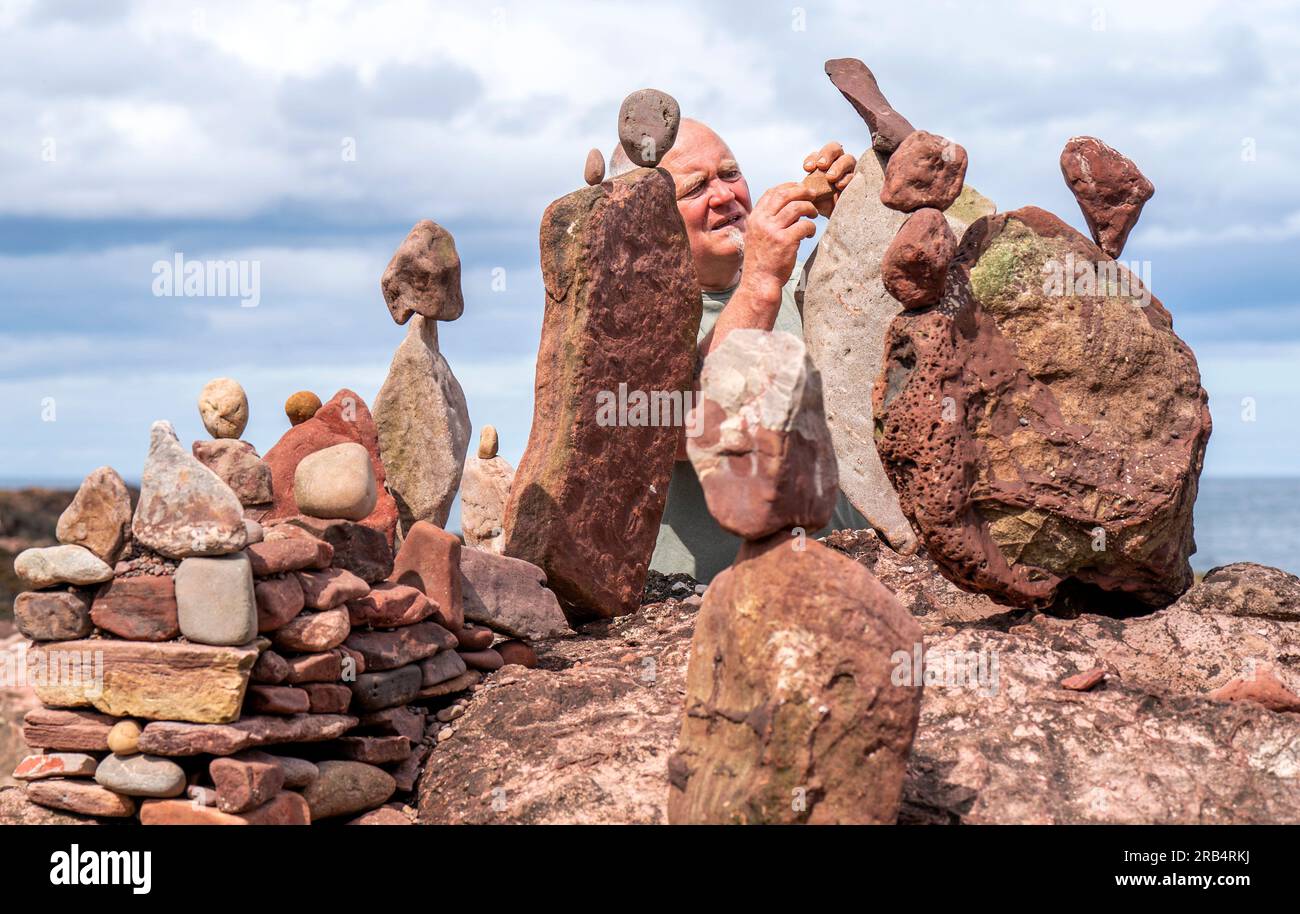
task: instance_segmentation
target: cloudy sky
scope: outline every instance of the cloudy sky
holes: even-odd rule
[[[497,424],[505,456],[517,462],[527,436],[542,302],[536,227],[546,203],[578,187],[588,147],[612,148],[617,107],[626,92],[649,84],[674,94],[686,114],[711,122],[729,141],[756,190],[800,176],[802,156],[832,137],[856,152],[870,144],[866,128],[822,73],[826,57],[858,56],[872,67],[893,104],[918,126],[959,140],[971,154],[967,179],[1005,210],[1036,203],[1085,228],[1057,167],[1067,137],[1096,134],[1134,159],[1158,188],[1123,256],[1150,261],[1153,287],[1198,355],[1215,422],[1207,475],[1300,475],[1300,298],[1293,280],[1300,238],[1300,15],[1283,3],[964,3],[599,3],[222,3],[0,0],[0,402],[0,481],[73,480],[105,462],[138,479],[152,419],[172,419],[184,440],[203,434],[194,401],[205,380],[225,374],[243,382],[253,406],[247,438],[265,452],[287,425],[281,406],[289,392],[309,387],[325,398],[346,385],[372,400],[404,330],[391,322],[378,288],[385,262],[416,220],[431,218],[453,231],[464,263],[465,317],[441,328],[442,348],[465,389],[474,426]],[[194,259],[248,259],[260,264],[260,303],[245,309],[236,298],[154,297],[153,264],[179,253]]]

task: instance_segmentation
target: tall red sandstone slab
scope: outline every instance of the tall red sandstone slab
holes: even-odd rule
[[[539,237],[547,300],[536,374],[534,419],[528,444],[518,468],[504,523],[505,553],[541,566],[571,621],[578,622],[630,612],[638,605],[666,499],[680,426],[630,424],[640,417],[628,411],[629,425],[603,424],[611,411],[598,412],[602,397],[617,396],[621,383],[629,393],[691,391],[701,304],[687,237],[676,206],[673,183],[666,171],[642,168],[557,200],[544,213]]]

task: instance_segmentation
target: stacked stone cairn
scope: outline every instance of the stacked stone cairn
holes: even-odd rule
[[[416,322],[396,356],[375,417],[359,395],[345,388],[324,404],[312,391],[297,391],[284,405],[291,427],[263,457],[240,437],[248,421],[249,401],[236,380],[210,381],[199,397],[200,415],[211,437],[185,450],[169,422],[154,423],[137,506],[120,476],[108,466],[89,474],[57,525],[58,546],[26,550],[14,563],[29,590],[15,600],[16,625],[33,642],[25,661],[41,705],[24,718],[23,738],[35,751],[14,772],[37,804],[94,817],[139,819],[143,824],[308,824],[319,819],[367,824],[411,824],[400,798],[412,791],[429,754],[448,738],[482,676],[509,663],[537,665],[531,641],[571,633],[541,568],[498,553],[510,475],[495,464],[495,432],[485,428],[482,463],[490,496],[475,501],[479,525],[496,532],[468,548],[440,526],[460,481],[469,427],[463,394],[437,349],[433,320],[460,316],[459,264],[449,233],[422,221],[399,250],[382,283],[394,320]]]

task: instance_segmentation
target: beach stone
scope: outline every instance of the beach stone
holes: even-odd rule
[[[302,792],[311,811],[312,822],[343,815],[352,815],[382,806],[392,795],[396,788],[393,778],[382,769],[368,764],[352,761],[329,760],[319,763],[319,777]]]
[[[457,643],[456,636],[437,623],[427,621],[389,631],[353,631],[346,640],[346,646],[362,655],[368,672],[393,669],[421,660],[432,655],[438,651],[454,649]]]
[[[354,574],[341,568],[330,568],[319,571],[299,571],[295,576],[301,586],[307,607],[320,610],[332,609],[349,601],[366,596],[370,591],[370,585]]]
[[[461,651],[459,653],[467,668],[487,672],[495,671],[504,665],[504,660],[498,652],[490,648],[484,650],[471,652]]]
[[[315,764],[309,761],[291,756],[277,755],[271,755],[280,766],[284,775],[284,786],[289,789],[297,790],[306,787],[319,776],[319,769]]]
[[[656,170],[634,170],[597,186],[585,188],[552,203],[543,216],[541,234],[542,267],[547,296],[535,388],[534,420],[526,449],[517,469],[504,524],[505,553],[541,567],[572,624],[631,612],[639,606],[666,499],[681,429],[670,424],[619,426],[614,391],[692,391],[701,303],[691,253],[669,174]],[[627,421],[649,420],[648,409],[628,410]]]
[[[402,531],[405,535],[417,521],[426,521],[442,527],[446,522],[459,484],[470,436],[470,421],[463,390],[438,348],[437,321],[419,314],[412,321],[405,338],[395,351],[387,376],[374,403],[380,448],[388,475],[388,487],[397,503]]]
[[[90,666],[79,676],[61,676],[35,685],[36,696],[48,707],[76,708],[89,706],[110,715],[160,720],[224,723],[237,719],[251,670],[258,656],[258,646],[228,647],[182,642],[154,643],[99,639],[34,646],[28,655],[56,649],[63,658],[79,653]],[[48,664],[55,661],[29,655],[29,663],[42,659]],[[90,749],[84,746],[53,746],[57,748]]]
[[[403,707],[385,709],[365,715],[360,720],[360,726],[383,735],[404,736],[413,744],[419,743],[423,737],[426,715],[423,709],[415,709]]]
[[[486,627],[467,622],[456,634],[459,649],[474,651],[485,649],[492,646],[496,634],[490,629]]]
[[[345,736],[336,741],[331,747],[341,758],[364,762],[376,765],[390,764],[403,761],[411,755],[411,741],[404,736]]]
[[[272,632],[282,627],[295,618],[304,608],[303,590],[296,577],[292,575],[255,581],[254,587],[259,634]]]
[[[633,163],[646,167],[656,167],[674,144],[681,120],[679,105],[671,95],[654,89],[642,89],[629,94],[621,104],[618,119],[618,133],[621,146]],[[588,166],[592,163],[589,153]],[[588,180],[588,184],[600,183]]]
[[[422,220],[414,226],[392,257],[381,279],[381,290],[394,321],[400,325],[405,324],[414,313],[435,320],[454,321],[463,314],[464,302],[461,287],[461,265],[453,237],[447,230],[430,220]]]
[[[82,753],[55,752],[46,754],[28,755],[18,765],[12,775],[16,780],[30,781],[56,777],[92,777],[99,762],[92,756]]]
[[[516,664],[530,669],[538,667],[538,658],[536,652],[530,645],[521,640],[507,640],[494,645],[493,649],[501,656],[504,665]]]
[[[296,426],[312,418],[322,405],[318,396],[313,391],[297,391],[287,399],[285,405],[285,412],[290,421],[292,426]]]
[[[870,69],[860,60],[852,58],[828,59],[825,64],[825,72],[835,86],[863,119],[872,134],[872,149],[884,158],[888,158],[903,140],[915,130],[909,121],[890,106]]]
[[[140,738],[141,751],[171,757],[190,756],[204,754],[228,756],[249,748],[272,744],[318,742],[337,738],[356,725],[357,719],[353,716],[321,714],[303,714],[291,716],[243,716],[234,722],[225,724],[209,724],[169,721],[155,721],[147,724]]]
[[[289,677],[290,667],[288,661],[281,655],[269,649],[262,652],[255,663],[250,675],[250,681],[254,683],[273,685],[282,683]]]
[[[885,172],[885,181],[880,193],[880,201],[892,209],[910,213],[926,207],[945,210],[955,202],[962,189],[968,161],[967,153],[963,147],[941,136],[918,130],[904,139],[889,159]]]
[[[382,807],[365,813],[345,824],[349,826],[391,826],[410,825],[414,824],[409,817],[400,811],[389,807]]]
[[[372,711],[408,703],[415,698],[422,686],[422,673],[418,666],[410,665],[391,670],[360,674],[350,686],[353,693],[353,707],[359,711]]]
[[[584,180],[589,185],[596,185],[603,181],[605,173],[605,161],[602,152],[597,148],[592,148],[587,155],[584,165]]]
[[[346,606],[351,624],[355,627],[376,626],[385,628],[411,625],[435,615],[436,605],[415,588],[389,582],[377,584],[363,597],[348,602]]]
[[[104,466],[94,470],[84,479],[72,501],[59,517],[56,527],[56,538],[60,544],[83,546],[110,566],[115,563],[127,541],[132,516],[130,494],[120,475],[112,467]]]
[[[420,665],[422,676],[421,688],[426,689],[457,678],[467,672],[467,665],[458,651],[443,651],[423,661]]]
[[[167,798],[181,795],[185,792],[186,778],[184,770],[177,764],[169,759],[141,754],[126,756],[110,754],[101,761],[96,769],[95,780],[101,786],[125,796],[156,798]]]
[[[468,456],[462,473],[460,489],[462,533],[467,546],[501,554],[504,548],[503,523],[515,471],[509,462],[497,454],[497,434],[492,425],[484,426],[477,455]]]
[[[374,509],[378,498],[369,454],[365,447],[355,442],[344,442],[307,455],[299,463],[295,471],[295,499],[302,514],[326,519],[339,518],[356,521],[364,520]]]
[[[812,258],[806,263],[802,279],[804,340],[822,378],[824,407],[837,459],[840,488],[850,502],[895,550],[909,554],[916,550],[917,539],[882,465],[875,444],[875,418],[870,394],[883,366],[886,333],[902,306],[884,287],[880,269],[883,256],[907,217],[882,205],[878,196],[885,176],[879,157],[868,150],[858,160],[855,175],[839,200]],[[968,186],[961,197],[945,215],[957,236],[964,232],[968,221],[993,211],[992,204]]]
[[[140,806],[140,820],[143,825],[225,825],[235,826],[252,825],[275,826],[312,824],[308,803],[300,794],[290,791],[283,791],[261,806],[240,814],[225,813],[213,806],[204,806],[188,800],[147,800]]]
[[[757,539],[794,526],[816,531],[829,523],[838,494],[837,465],[822,410],[821,380],[801,340],[792,334],[740,328],[731,332],[704,362],[700,383],[701,435],[686,438],[686,450],[699,479],[711,514],[723,528],[745,539]]]
[[[907,309],[917,309],[937,304],[942,298],[947,270],[956,250],[957,240],[941,211],[926,207],[917,211],[910,216],[888,247],[881,261],[881,277],[886,290]]]
[[[258,634],[258,617],[251,563],[243,552],[221,556],[188,558],[182,561],[175,574],[175,596],[180,630],[185,637],[200,644],[229,645],[246,644]]]
[[[250,443],[233,438],[218,438],[209,440],[196,440],[191,447],[192,454],[196,459],[211,470],[235,493],[241,504],[247,507],[265,505],[273,502],[272,477],[270,469]]]
[[[352,390],[341,389],[330,401],[319,408],[312,417],[290,428],[263,458],[272,471],[274,501],[270,510],[258,520],[265,525],[278,520],[297,519],[300,514],[294,491],[296,470],[300,462],[309,455],[341,443],[352,442],[364,445],[370,456],[377,496],[375,509],[359,523],[381,534],[386,544],[391,548],[397,521],[397,505],[385,488],[387,479],[380,455],[379,438],[374,419],[364,400]],[[310,532],[321,535],[307,526]]]
[[[1048,608],[1062,589],[1101,588],[1114,612],[1167,605],[1191,585],[1192,509],[1211,421],[1194,354],[1173,331],[1170,314],[1154,296],[1143,305],[1140,286],[1127,294],[1080,295],[1051,288],[1052,264],[1107,261],[1100,249],[1055,216],[1033,206],[979,220],[966,232],[948,277],[949,290],[940,308],[899,314],[890,329],[884,370],[874,390],[878,450],[905,512],[915,522],[928,554],[951,580],[1005,604]]]
[[[286,782],[284,769],[275,757],[257,750],[250,750],[231,757],[220,757],[212,760],[207,768],[216,790],[216,808],[222,812],[232,814],[242,813],[262,805],[280,793]]]
[[[89,711],[37,707],[27,713],[22,723],[22,740],[30,747],[59,751],[82,752],[104,752],[109,750],[108,735],[117,721],[108,715]]]
[[[393,568],[393,551],[389,541],[382,532],[366,524],[340,520],[327,520],[295,515],[286,522],[302,528],[316,537],[323,540],[333,548],[333,568],[348,571],[365,581],[372,584],[388,577]]]
[[[89,550],[79,545],[60,545],[56,546],[28,548],[19,553],[13,563],[14,571],[24,584],[36,590],[52,587],[62,584],[85,585],[95,584],[111,579],[113,575],[112,568]]]
[[[206,384],[199,395],[198,408],[205,428],[215,439],[238,439],[247,425],[249,408],[245,391],[238,382],[230,378],[216,378]]]
[[[98,628],[124,639],[136,641],[168,641],[178,636],[180,632],[174,576],[141,575],[136,577],[117,577],[103,585],[94,596],[89,617]]]
[[[463,692],[477,685],[483,678],[482,672],[475,670],[466,670],[465,672],[457,676],[432,685],[422,687],[420,691],[416,697],[421,700],[432,699]],[[425,665],[431,662],[425,660]]]
[[[124,756],[132,755],[138,753],[138,740],[143,728],[136,720],[121,720],[113,726],[108,735],[108,747],[111,752]]]
[[[28,783],[26,791],[27,798],[38,805],[96,817],[119,818],[132,816],[135,812],[135,803],[130,797],[124,796],[91,782],[58,778]]]
[[[90,600],[86,594],[75,591],[36,591],[17,594],[13,602],[14,621],[19,631],[26,637],[34,641],[67,641],[85,637],[91,633]]]
[[[437,620],[453,633],[463,625],[464,615],[461,573],[459,569],[463,551],[459,538],[431,523],[417,522],[409,530],[394,560],[393,569],[389,577],[389,582],[416,588],[434,603]]]
[[[170,423],[161,420],[152,425],[149,454],[143,471],[140,495],[132,524],[133,537],[141,544],[169,558],[222,555],[244,549],[247,539],[242,506],[233,490],[218,476],[183,449]]]
[[[920,650],[922,630],[890,592],[866,568],[812,540],[794,550],[784,530],[767,539],[743,544],[734,565],[712,581],[700,609],[691,646],[685,710],[676,753],[669,759],[668,821],[674,823],[889,824],[896,820],[923,693],[919,686],[893,684],[894,652]]]
[[[288,659],[289,672],[284,681],[294,684],[313,682],[337,682],[341,677],[343,668],[341,655],[337,651],[305,655]]]
[[[272,639],[276,646],[290,651],[311,652],[323,652],[342,644],[349,634],[350,629],[349,616],[345,609],[337,608],[313,613],[304,613],[273,632]]]
[[[1084,136],[1070,138],[1060,157],[1061,172],[1081,209],[1094,242],[1111,258],[1118,258],[1122,252],[1129,234],[1137,222],[1145,204],[1154,194],[1154,186],[1131,160],[1097,138]]]
[[[305,683],[300,687],[308,696],[308,708],[311,713],[346,713],[349,709],[351,702],[351,690],[345,685],[337,683]]]
[[[554,592],[547,588],[547,574],[538,566],[520,559],[469,549],[460,551],[461,586],[465,618],[507,635],[534,640],[563,636],[572,632]]]
[[[248,687],[245,703],[245,712],[256,714],[273,714],[290,715],[310,712],[310,701],[308,693],[304,690],[294,686],[255,684]]]

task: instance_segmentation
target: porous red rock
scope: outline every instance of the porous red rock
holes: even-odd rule
[[[388,582],[375,584],[364,597],[348,601],[347,608],[351,624],[357,626],[395,627],[415,624],[435,614],[437,606],[413,586]]]
[[[453,321],[462,316],[464,305],[460,277],[461,265],[452,235],[432,220],[422,220],[412,228],[391,259],[381,279],[381,290],[394,321],[402,326],[415,314],[438,320]]]
[[[258,624],[258,632],[263,634],[275,631],[292,621],[305,608],[303,590],[296,576],[292,575],[257,580],[254,585]]]
[[[697,620],[687,679],[686,707],[676,753],[669,761],[668,819],[674,823],[893,823],[898,815],[908,756],[920,711],[921,687],[894,683],[895,651],[910,656],[921,646],[921,630],[889,591],[863,567],[812,540],[797,549],[783,530],[764,541],[744,543],[734,565],[711,582]]]
[[[272,471],[273,506],[259,521],[265,525],[270,521],[296,517],[299,513],[293,494],[294,476],[299,462],[308,455],[340,443],[354,442],[363,445],[370,454],[378,496],[375,510],[360,523],[382,534],[391,548],[397,520],[397,505],[384,488],[386,477],[380,456],[377,431],[374,420],[364,400],[352,390],[343,389],[306,420],[288,430],[263,458]],[[339,521],[322,521],[321,524],[346,523]],[[300,524],[315,534],[312,526]]]
[[[641,89],[631,93],[623,100],[618,117],[618,133],[621,146],[632,162],[641,166],[656,167],[675,142],[681,119],[679,104],[669,95],[656,89]]]
[[[1154,186],[1130,159],[1095,137],[1079,136],[1069,140],[1063,150],[1060,159],[1061,170],[1067,184],[1077,200],[1094,241],[1110,257],[1119,258],[1129,234],[1137,222],[1145,204],[1154,194]]]
[[[506,553],[541,566],[571,621],[577,622],[630,612],[638,606],[662,516],[680,432],[678,424],[630,425],[648,417],[649,408],[628,410],[621,426],[614,401],[618,391],[679,393],[692,390],[701,303],[690,250],[670,176],[662,170],[636,170],[554,201],[543,216],[541,234],[542,267],[547,299],[536,374],[534,420],[528,444],[517,470],[504,525]]]
[[[118,577],[102,586],[95,595],[90,612],[92,622],[101,629],[124,639],[139,641],[166,641],[176,637],[180,634],[173,576],[142,575],[135,577]]]
[[[968,161],[967,154],[963,147],[941,136],[918,130],[904,139],[889,159],[880,196],[881,201],[886,207],[905,212],[912,212],[924,208],[947,209],[961,193]]]
[[[686,438],[686,449],[699,479],[711,514],[724,529],[746,539],[756,539],[793,526],[815,531],[829,523],[838,493],[837,467],[830,437],[823,414],[820,377],[801,340],[790,333],[742,329],[732,331],[705,361],[701,375],[700,401],[696,407],[700,434]]]
[[[261,506],[273,502],[271,471],[250,443],[238,439],[220,438],[194,441],[191,449],[194,457],[220,477],[234,491],[243,506]]]
[[[410,528],[394,560],[389,582],[416,588],[436,604],[436,615],[440,623],[453,632],[459,629],[464,622],[464,615],[460,566],[462,547],[458,537],[430,523],[419,521]]]
[[[72,501],[60,516],[56,526],[56,537],[60,543],[84,546],[110,566],[116,561],[126,542],[129,533],[132,515],[129,491],[118,473],[110,467],[102,466],[93,471],[84,479]]]
[[[936,304],[942,299],[946,274],[957,247],[957,239],[941,211],[924,207],[912,214],[901,228],[885,252],[881,264],[881,276],[885,289],[907,309],[916,309]]]
[[[296,577],[303,590],[306,607],[321,610],[335,608],[351,600],[363,597],[370,592],[370,585],[352,573],[340,568],[332,568],[319,571],[305,571],[296,573]]]
[[[949,288],[941,308],[899,314],[890,327],[884,369],[874,392],[877,446],[888,475],[929,554],[947,577],[963,586],[1018,606],[1048,606],[1066,581],[1111,591],[1121,612],[1125,595],[1146,606],[1165,606],[1191,585],[1192,508],[1211,422],[1194,354],[1173,331],[1169,312],[1133,278],[1128,294],[1078,294],[1079,288],[1052,289],[1052,271],[1067,263],[1111,263],[1097,247],[1049,212],[1029,207],[979,220],[966,231],[948,278]]]
[[[383,580],[392,572],[393,552],[390,539],[386,539],[384,532],[366,524],[342,520],[325,520],[298,515],[289,519],[286,523],[300,527],[329,544],[334,551],[331,567],[348,571],[370,584]]]
[[[872,136],[874,151],[887,158],[914,129],[908,120],[893,109],[879,88],[876,78],[869,68],[860,60],[852,58],[828,59],[824,66],[827,75],[835,86],[863,119],[867,125]]]

